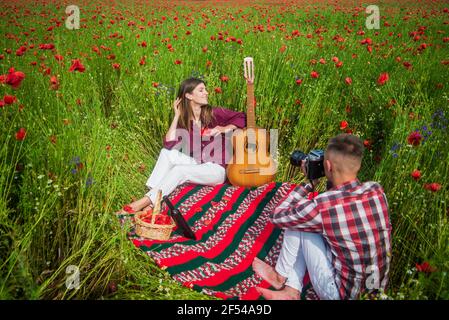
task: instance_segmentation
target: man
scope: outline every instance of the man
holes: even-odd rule
[[[362,183],[356,178],[361,166],[363,143],[359,138],[348,134],[342,134],[330,139],[324,157],[324,169],[327,178],[334,187],[312,199],[307,196],[312,190],[312,186],[304,183],[295,188],[275,210],[271,220],[278,227],[285,229],[283,246],[275,269],[256,257],[253,263],[253,270],[279,291],[257,287],[258,291],[267,299],[299,299],[303,284],[302,280],[307,268],[313,288],[321,299],[356,299],[363,293],[374,293],[384,290],[387,285],[391,254],[390,236],[391,232],[386,196],[381,186],[375,182]]]

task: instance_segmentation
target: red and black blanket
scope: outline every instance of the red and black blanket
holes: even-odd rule
[[[190,184],[181,185],[170,194],[170,200],[181,212],[195,234],[197,240],[188,239],[177,233],[176,228],[168,241],[150,240],[138,237],[131,228],[129,238],[135,246],[145,251],[162,269],[166,269],[175,280],[195,290],[224,299],[258,299],[259,295],[254,287],[258,286],[267,288],[271,286],[252,271],[251,265],[255,256],[273,266],[275,265],[282,245],[283,232],[270,223],[269,217],[275,208],[289,193],[295,185],[288,183],[271,183],[255,188],[236,187],[229,184],[223,184],[215,186],[206,186]],[[303,300],[317,298],[309,285],[305,285],[302,295]],[[133,214],[119,216],[122,223],[133,218]],[[163,212],[168,210],[164,204],[162,208]]]

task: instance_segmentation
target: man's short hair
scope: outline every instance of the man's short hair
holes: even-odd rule
[[[363,155],[364,147],[363,142],[357,137],[351,134],[342,133],[330,139],[328,143],[326,151],[329,152],[338,154],[344,156],[352,157],[357,159],[361,161]]]

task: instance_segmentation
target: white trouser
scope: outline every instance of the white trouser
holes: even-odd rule
[[[335,300],[340,299],[338,291],[334,279],[334,271],[331,262],[330,250],[326,247],[322,234],[289,230],[285,230],[283,244],[275,270],[281,275],[288,279],[285,284],[301,292],[303,287],[303,278],[307,269],[313,288],[321,300]]]
[[[160,153],[158,159],[146,184],[151,190],[146,194],[154,205],[158,190],[162,190],[162,196],[170,194],[177,186],[185,182],[189,182],[204,185],[216,185],[224,182],[226,178],[226,172],[224,168],[217,164],[210,162],[199,164],[194,158],[190,157],[179,151],[174,149],[170,150],[163,148]]]

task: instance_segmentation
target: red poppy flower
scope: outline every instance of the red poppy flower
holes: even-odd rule
[[[338,63],[337,62],[335,66],[338,68],[342,67],[343,63],[344,62],[340,61]]]
[[[370,140],[369,139],[365,139],[363,143],[365,148],[368,148],[366,149],[370,150],[372,149],[372,145]]]
[[[132,208],[131,206],[127,205],[123,207],[123,210],[128,213],[133,213],[135,212]]]
[[[408,143],[414,146],[418,146],[423,138],[419,132],[420,131],[415,131],[411,133],[410,134],[407,139]]]
[[[386,73],[382,73],[379,77],[377,81],[378,84],[380,85],[384,85],[389,79],[389,74],[385,72]]]
[[[6,105],[10,105],[14,103],[17,100],[15,96],[9,95],[5,95],[3,98],[3,100]]]
[[[61,55],[57,55],[59,54],[55,55],[54,56],[57,61],[62,61],[63,60],[63,56]]]
[[[159,215],[156,215],[154,223],[160,225],[169,225],[171,224],[171,220],[169,216],[167,215],[157,214]]]
[[[429,262],[426,261],[421,264],[416,263],[415,265],[418,272],[428,273],[435,272],[437,269],[435,267],[431,266]]]
[[[429,184],[425,184],[424,187],[425,189],[430,191],[432,192],[436,192],[440,190],[441,188],[441,184],[437,183],[431,183]]]
[[[51,50],[55,48],[54,44],[40,44],[39,47],[39,49],[47,50]]]
[[[59,87],[59,82],[57,77],[56,76],[52,76],[50,77],[51,89],[53,90],[57,90]]]
[[[352,109],[350,105],[347,105],[345,108],[345,112],[347,113],[351,113],[352,111]]]
[[[222,82],[226,82],[229,81],[229,77],[225,75],[222,75],[220,78],[220,79]]]
[[[144,57],[143,56],[139,62],[139,65],[145,65],[146,64],[146,60],[145,59],[147,58]]]
[[[17,48],[16,54],[17,56],[21,56],[26,52],[27,48],[23,46],[21,46],[18,50]]]
[[[118,63],[114,63],[113,62],[112,67],[117,70],[120,69],[120,64]]]
[[[348,122],[344,120],[340,122],[340,130],[343,130],[347,128],[348,126]]]
[[[314,78],[318,78],[319,77],[319,73],[315,71],[312,71],[311,73],[311,77]]]
[[[345,80],[345,81],[347,85],[351,85],[352,83],[352,79],[350,77],[346,77]]]
[[[406,61],[403,63],[403,66],[409,70],[412,68],[412,64],[410,62]]]
[[[18,140],[19,141],[23,141],[25,138],[27,134],[27,132],[25,128],[21,128],[16,132],[15,136],[17,141]]]
[[[25,77],[25,75],[23,72],[19,71],[15,71],[15,69],[14,68],[10,68],[7,76],[5,82],[10,85],[15,89],[19,87],[22,81]]]
[[[74,59],[73,61],[72,59],[72,64],[70,68],[69,67],[69,72],[77,71],[82,72],[86,71],[84,66],[80,61],[79,59]]]
[[[279,50],[281,53],[285,52],[285,51],[287,47],[284,45],[283,44]]]
[[[421,178],[421,172],[417,169],[416,169],[411,173],[411,177],[415,180],[417,181],[418,180]]]
[[[5,102],[2,100],[0,100],[0,108],[3,108],[5,106]]]
[[[215,93],[222,93],[222,89],[219,87],[217,87],[214,89]]]
[[[295,81],[297,85],[301,85],[302,83],[302,79],[296,79],[296,81]]]
[[[177,60],[174,61],[174,64],[178,65],[182,64],[182,61],[177,59]]]
[[[367,39],[363,39],[361,42],[362,45],[366,44],[371,45],[372,43],[372,39],[370,38],[366,38]]]

